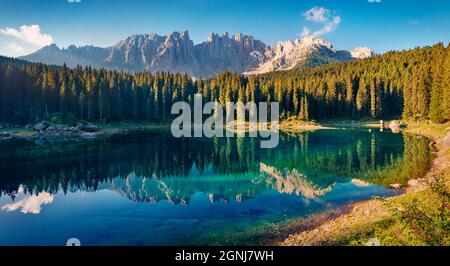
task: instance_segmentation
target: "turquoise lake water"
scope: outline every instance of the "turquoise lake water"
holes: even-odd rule
[[[119,137],[106,141],[49,147],[6,145],[0,150],[0,245],[64,245],[69,238],[76,237],[85,245],[243,245],[262,244],[266,238],[276,238],[277,233],[286,231],[286,223],[376,196],[390,196],[400,193],[387,187],[390,183],[403,182],[413,176],[423,174],[429,164],[429,141],[420,137],[386,132],[369,132],[365,130],[320,130],[289,135],[281,134],[279,147],[272,149],[260,149],[258,138],[176,139],[166,132],[156,132],[134,137]]]

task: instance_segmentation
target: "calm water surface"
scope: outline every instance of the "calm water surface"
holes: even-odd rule
[[[110,141],[59,146],[46,148],[29,145],[3,144],[0,153],[0,245],[64,245],[68,238],[77,237],[83,245],[183,245],[260,244],[262,240],[277,234],[288,222],[375,196],[390,196],[400,192],[386,188],[388,184],[403,182],[409,178],[423,174],[429,165],[429,142],[421,137],[383,132],[370,132],[359,130],[325,130],[281,136],[277,149],[260,149],[259,140],[250,138],[193,139],[176,139],[166,132],[157,132],[135,137],[117,137]]]

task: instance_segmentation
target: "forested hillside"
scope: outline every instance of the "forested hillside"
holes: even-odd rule
[[[37,121],[55,113],[86,120],[118,121],[124,119],[161,121],[171,118],[170,111],[173,102],[180,101],[192,102],[194,93],[203,93],[205,101],[217,100],[222,104],[229,101],[280,102],[280,112],[284,117],[295,116],[305,120],[343,117],[360,118],[364,117],[385,118],[402,116],[406,119],[431,119],[436,122],[443,122],[450,119],[450,45],[437,44],[432,47],[417,48],[409,51],[393,52],[367,59],[344,63],[339,63],[312,68],[294,70],[247,77],[239,74],[224,73],[207,80],[193,80],[186,75],[161,72],[126,73],[87,67],[78,67],[74,69],[37,64],[0,57],[0,121],[22,123]]]

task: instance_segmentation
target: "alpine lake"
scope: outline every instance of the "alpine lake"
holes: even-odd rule
[[[429,139],[413,135],[366,129],[347,130],[321,130],[291,134],[281,133],[278,147],[271,149],[261,149],[259,139],[250,137],[218,138],[175,138],[168,132],[157,130],[134,136],[118,136],[107,140],[61,145],[42,146],[29,144],[3,144],[0,149],[0,245],[65,245],[69,238],[78,238],[82,245],[263,245],[283,234],[288,234],[292,224],[312,216],[376,197],[387,197],[402,193],[401,189],[391,189],[390,184],[405,184],[409,179],[423,175],[431,167]]]

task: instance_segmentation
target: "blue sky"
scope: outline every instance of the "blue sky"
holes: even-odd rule
[[[161,34],[174,31],[187,30],[195,43],[205,40],[210,32],[222,33],[226,31],[232,34],[239,32],[252,35],[270,45],[278,41],[298,38],[303,35],[313,34],[329,41],[338,49],[350,49],[360,46],[369,46],[379,53],[391,50],[406,49],[441,42],[448,43],[450,39],[450,1],[445,0],[261,0],[97,0],[0,0],[0,54],[14,56],[26,54],[50,43],[55,43],[62,48],[71,44],[82,45],[110,46],[132,34],[154,32]]]

